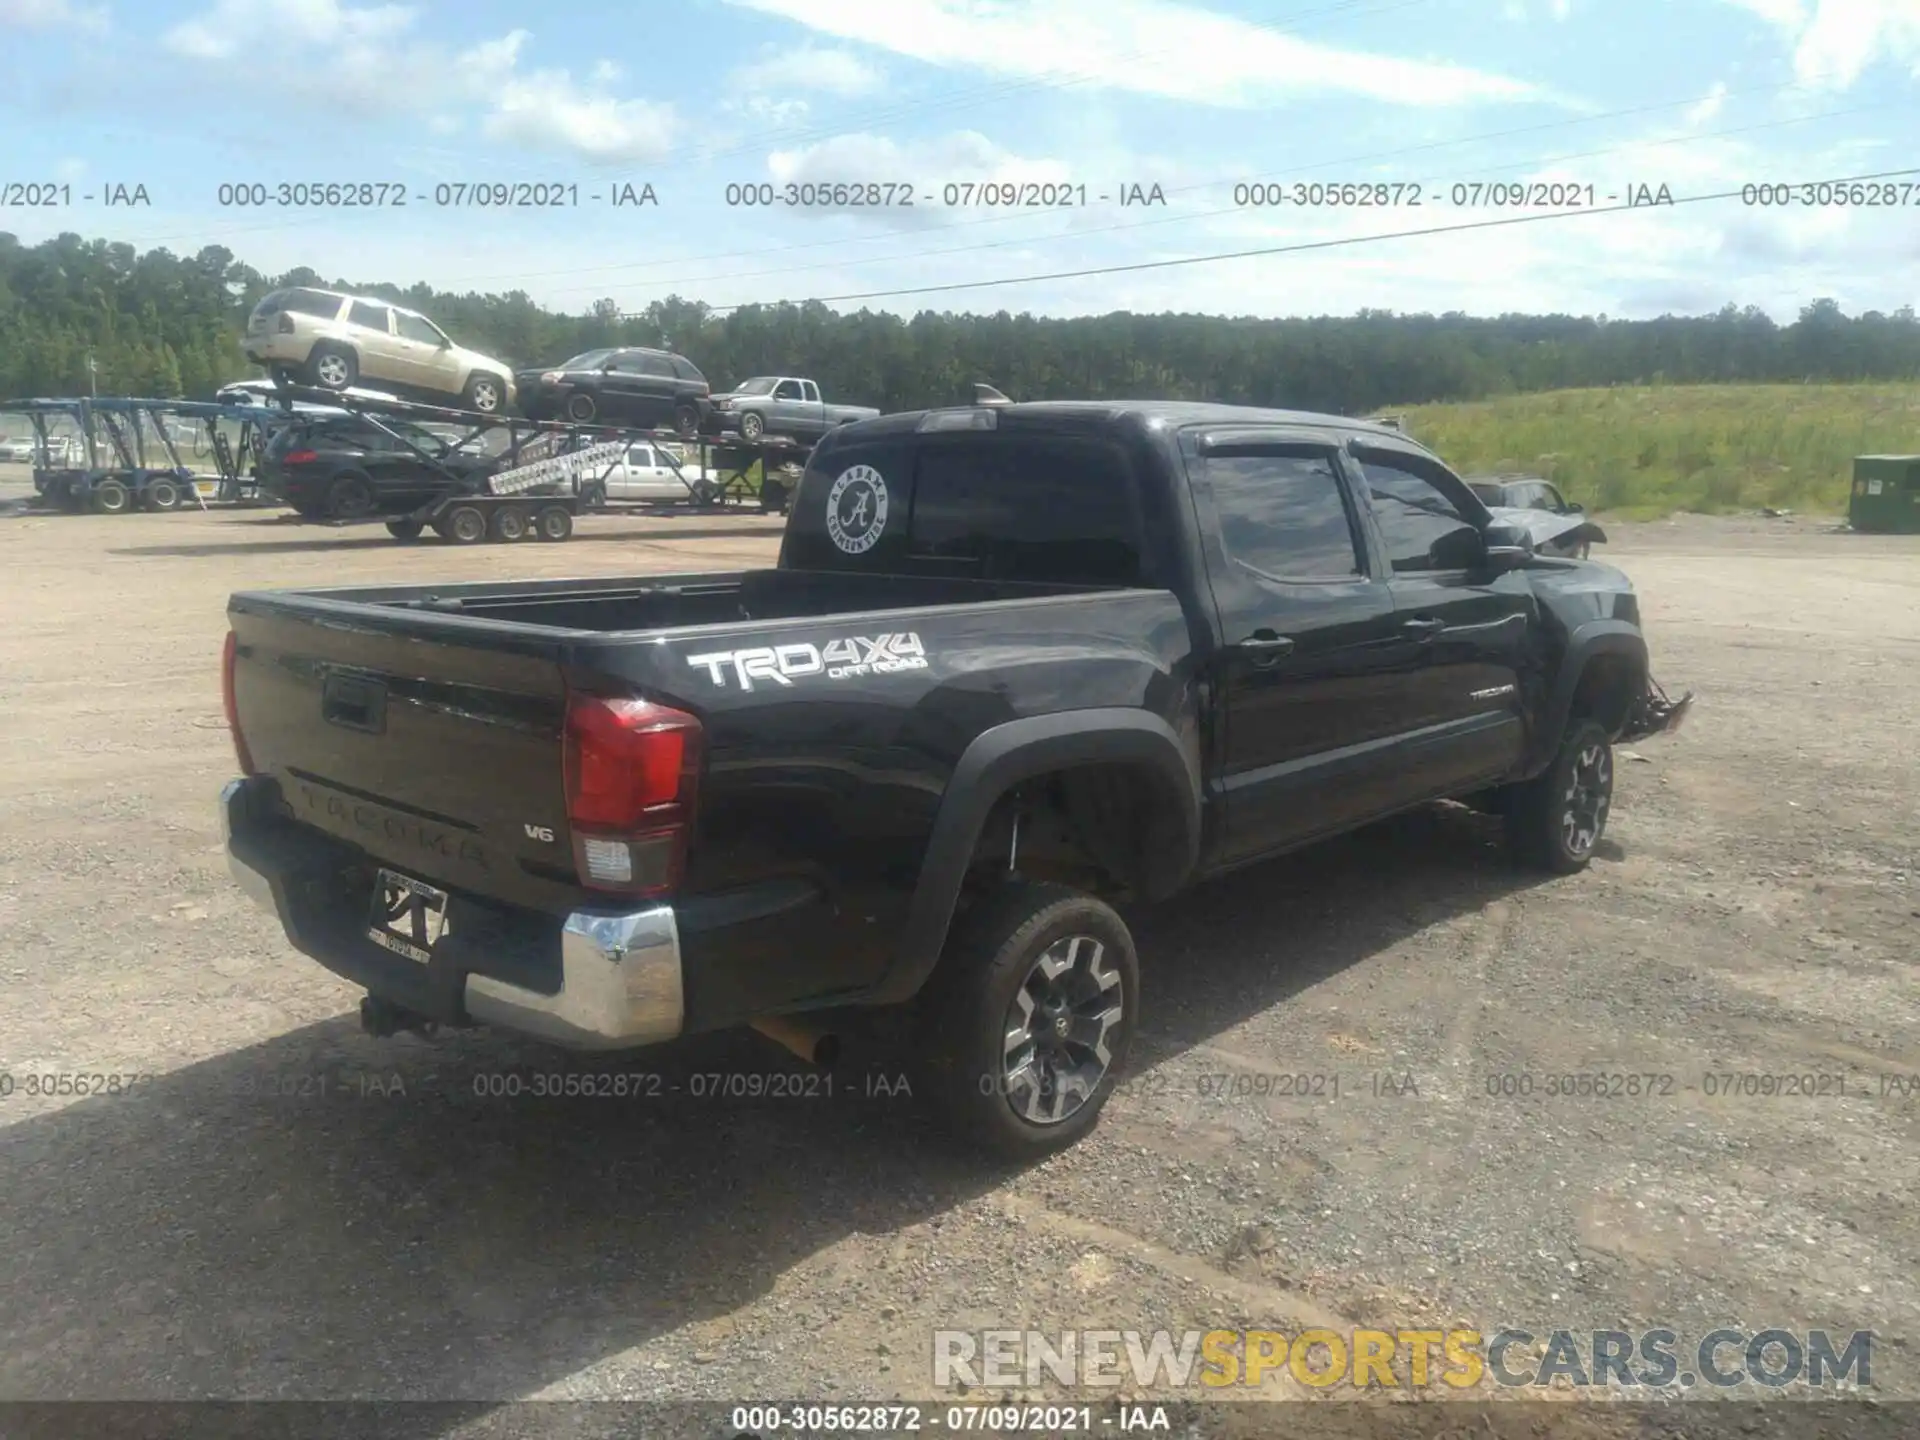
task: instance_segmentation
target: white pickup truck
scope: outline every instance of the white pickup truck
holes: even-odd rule
[[[589,506],[612,500],[685,501],[702,499],[699,493],[705,486],[717,493],[722,478],[712,469],[704,469],[695,458],[680,459],[673,450],[649,441],[636,441],[604,477],[589,482],[583,492]]]

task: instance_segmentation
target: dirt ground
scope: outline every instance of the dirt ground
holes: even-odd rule
[[[1026,1171],[994,1170],[951,1148],[867,1069],[827,1100],[483,1098],[489,1074],[553,1072],[572,1062],[482,1031],[429,1042],[364,1038],[351,988],[295,953],[227,877],[212,802],[234,767],[217,688],[225,600],[234,588],[743,567],[772,560],[780,521],[757,516],[591,517],[567,546],[400,548],[375,529],[302,528],[257,511],[82,517],[25,514],[18,474],[0,478],[0,749],[0,1128],[0,1398],[951,1400],[932,1384],[935,1329],[1441,1326],[1875,1331],[1874,1383],[1884,1397],[1920,1396],[1912,1341],[1920,1315],[1920,764],[1920,537],[1856,537],[1815,521],[1699,520],[1616,526],[1605,556],[1635,577],[1660,678],[1701,694],[1687,729],[1623,756],[1607,844],[1588,874],[1543,882],[1508,867],[1491,820],[1442,807],[1238,876],[1136,916],[1147,1021],[1129,1081],[1089,1142]],[[708,1038],[619,1063],[673,1074],[782,1068],[784,1053],[749,1034]],[[1638,1097],[1547,1096],[1547,1077],[1577,1070],[1673,1077]],[[29,1076],[141,1075],[123,1094],[29,1095]],[[1755,1076],[1844,1075],[1843,1094],[1761,1094]]]

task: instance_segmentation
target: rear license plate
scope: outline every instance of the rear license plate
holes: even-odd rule
[[[393,871],[381,869],[372,895],[368,934],[375,943],[420,964],[430,964],[432,947],[445,932],[448,893]]]

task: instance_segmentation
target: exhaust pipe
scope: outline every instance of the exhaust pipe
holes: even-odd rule
[[[836,1035],[809,1025],[792,1017],[770,1016],[753,1020],[750,1024],[752,1029],[779,1044],[804,1062],[822,1069],[832,1069],[839,1059],[840,1041]]]

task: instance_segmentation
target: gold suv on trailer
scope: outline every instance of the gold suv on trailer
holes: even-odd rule
[[[243,347],[247,360],[266,367],[275,377],[335,390],[364,386],[491,414],[504,412],[516,396],[511,368],[496,359],[459,347],[427,317],[382,300],[301,287],[276,290],[260,301],[248,320]]]

